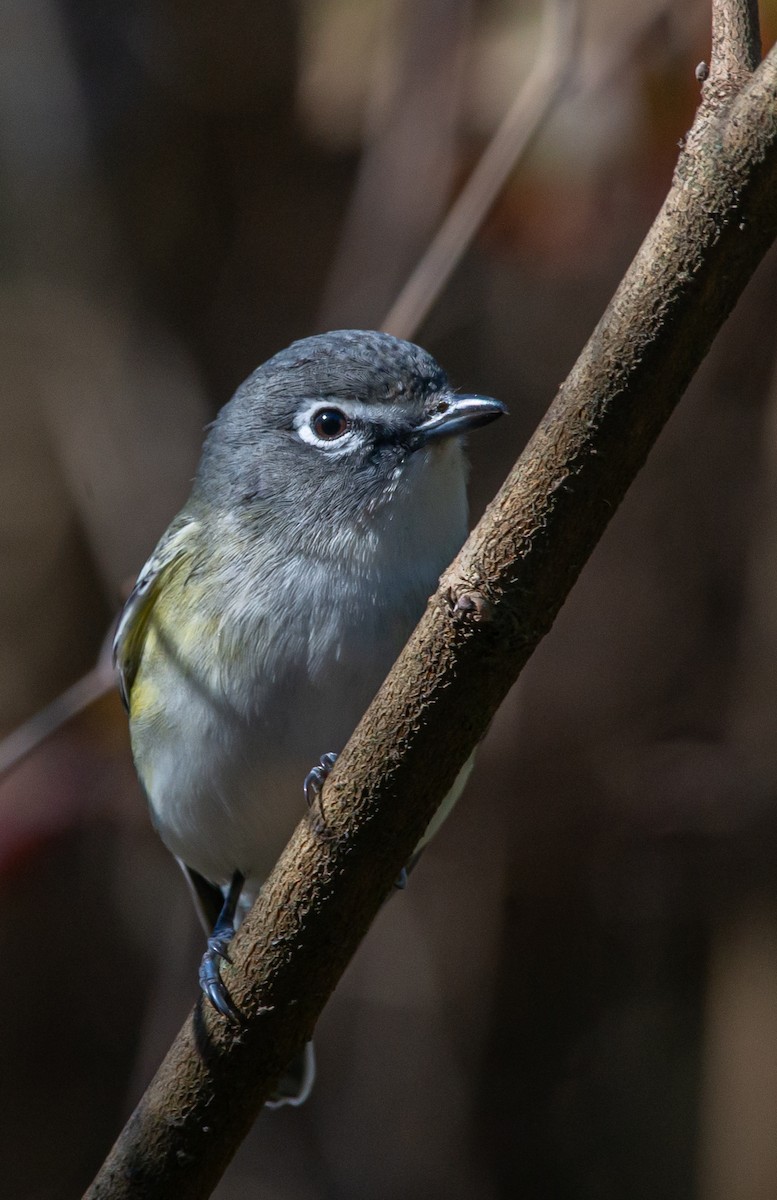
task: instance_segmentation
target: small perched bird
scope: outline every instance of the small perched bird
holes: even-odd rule
[[[217,1010],[230,1020],[238,1017],[217,969],[234,929],[237,906],[256,895],[304,811],[303,780],[309,798],[319,786],[419,619],[428,596],[467,535],[466,472],[461,436],[506,411],[496,399],[454,392],[436,360],[413,344],[374,331],[338,331],[299,340],[253,371],[209,429],[190,497],[143,568],[119,621],[114,652],[129,722],[134,761],[160,837],[180,862],[213,926],[200,971],[201,987]],[[300,1103],[313,1078],[312,1062],[285,1100]]]

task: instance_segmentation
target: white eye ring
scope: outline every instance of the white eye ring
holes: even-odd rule
[[[299,439],[325,453],[338,455],[350,452],[355,446],[363,441],[364,434],[354,423],[353,415],[342,404],[322,402],[320,399],[298,412],[294,420],[294,427]]]

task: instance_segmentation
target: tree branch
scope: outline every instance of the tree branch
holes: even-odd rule
[[[302,822],[234,942],[233,967],[225,966],[225,981],[247,1021],[238,1033],[198,1003],[87,1195],[91,1198],[207,1197],[254,1119],[278,1074],[309,1034],[330,994],[430,818],[535,646],[548,629],[586,560],[714,337],[777,232],[777,51],[773,51],[724,114],[706,115],[680,159],[667,200],[602,319],[525,452],[434,595],[416,631],[341,757],[323,793],[327,830]]]
[[[761,43],[759,21],[758,0],[712,0],[712,40],[710,70],[703,91],[704,104],[713,109],[725,107],[731,99],[745,84],[761,60]]]

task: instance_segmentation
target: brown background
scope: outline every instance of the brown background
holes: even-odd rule
[[[493,726],[464,800],[401,894],[387,905],[319,1025],[319,1082],[306,1108],[263,1116],[218,1189],[220,1200],[551,1197],[573,1200],[702,1196],[711,1200],[771,1200],[777,1193],[777,782],[774,590],[777,582],[777,390],[774,367],[777,257],[764,263],[539,651]],[[186,493],[205,423],[256,363],[297,336],[340,325],[376,327],[531,65],[538,31],[532,6],[455,0],[110,4],[7,0],[0,43],[0,404],[0,731],[9,732],[94,664],[123,591]],[[123,713],[112,694],[49,741],[0,786],[0,1173],[8,1200],[69,1200],[85,1187],[194,997],[200,940],[177,869],[152,833],[130,763]],[[419,336],[459,386],[504,398],[512,417],[474,439],[471,493],[476,516],[513,461],[577,354],[659,206],[699,91],[693,68],[709,54],[708,5],[590,1],[579,40],[579,84],[544,127]],[[777,15],[773,2],[762,6],[768,45]]]

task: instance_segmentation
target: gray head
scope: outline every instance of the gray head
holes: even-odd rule
[[[272,513],[281,519],[285,510],[298,521],[311,517],[361,522],[402,491],[412,491],[416,477],[444,459],[464,480],[459,435],[498,416],[505,408],[496,400],[451,392],[445,373],[431,356],[413,344],[380,332],[347,330],[326,333],[295,342],[254,371],[220,413],[208,434],[192,495],[215,507]]]

